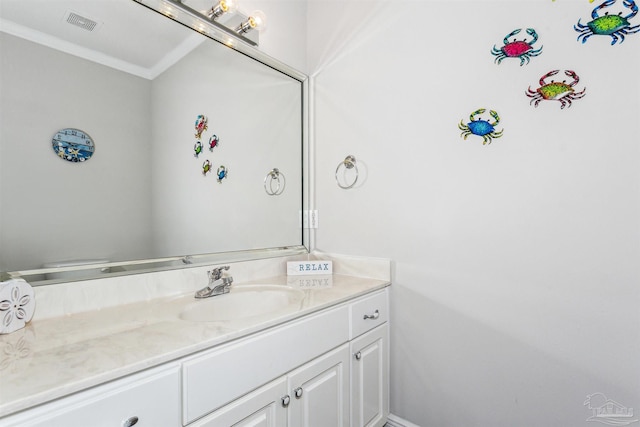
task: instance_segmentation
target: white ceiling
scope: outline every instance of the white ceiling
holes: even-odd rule
[[[174,22],[131,0],[0,0],[0,31],[8,33],[42,44],[152,80],[163,71],[204,41],[205,37]],[[70,24],[66,21],[69,11],[98,23],[92,31]]]

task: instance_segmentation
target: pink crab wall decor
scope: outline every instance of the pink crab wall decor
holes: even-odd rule
[[[528,41],[526,37],[519,41],[514,36],[513,41],[509,41],[509,38],[521,32],[521,29],[517,29],[508,34],[503,40],[504,45],[499,49],[494,45],[491,52],[495,57],[494,63],[500,64],[504,58],[516,58],[520,59],[520,66],[529,63],[531,57],[539,56],[542,51],[542,46],[538,49],[534,49],[533,45],[538,39],[538,33],[532,28],[527,28],[526,33],[532,38]]]
[[[546,79],[554,75],[558,74],[560,70],[552,70],[541,77],[539,81],[540,87],[533,91],[530,86],[525,93],[528,97],[532,98],[530,103],[537,107],[540,102],[544,100],[552,100],[559,101],[561,105],[561,109],[572,105],[572,101],[579,99],[585,96],[586,87],[581,91],[577,92],[573,87],[580,81],[578,76],[573,70],[565,70],[563,74],[574,79],[569,83],[565,80],[558,82],[552,80],[547,84]]]

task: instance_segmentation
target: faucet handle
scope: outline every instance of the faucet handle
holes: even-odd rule
[[[222,276],[222,271],[225,270],[229,270],[230,266],[226,265],[228,266],[223,266],[215,268],[212,270],[208,271],[209,278],[212,280],[219,280]]]

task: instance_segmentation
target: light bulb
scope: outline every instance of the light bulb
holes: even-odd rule
[[[262,11],[256,10],[248,17],[246,21],[243,22],[234,30],[238,33],[246,33],[252,30],[256,30],[260,32],[264,31],[266,27],[266,15]]]
[[[221,0],[220,4],[221,3],[224,3],[225,13],[234,13],[238,8],[238,3],[234,0]]]
[[[266,16],[261,10],[255,10],[249,18],[251,28],[261,32],[265,30],[267,22]]]
[[[220,0],[216,5],[211,8],[207,14],[208,17],[215,20],[224,14],[228,13],[232,13],[236,11],[238,7],[236,0]]]

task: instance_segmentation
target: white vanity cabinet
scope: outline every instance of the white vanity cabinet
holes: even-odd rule
[[[78,394],[52,402],[13,416],[7,419],[0,419],[0,426],[7,427],[132,427],[180,426],[180,372],[178,363],[165,365],[93,388]]]
[[[324,355],[296,370],[288,375],[289,390],[292,394],[290,403],[288,407],[288,427],[307,427],[322,426],[349,427],[349,391],[350,387],[349,370],[349,344],[344,345]]]
[[[349,427],[349,344],[345,344],[310,362],[282,377],[236,400],[220,409],[189,425],[189,427],[220,427],[224,426],[243,427],[285,427],[289,426],[302,427],[322,426],[341,427]]]
[[[282,377],[240,398],[209,415],[189,425],[189,427],[218,427],[222,426],[245,427],[283,427],[287,425],[287,406],[291,400],[288,394],[288,386],[286,377]]]
[[[389,413],[389,369],[388,304],[387,292],[381,292],[362,299],[351,304],[351,340],[350,344],[351,362],[351,427],[380,427],[385,424]]]
[[[389,354],[388,325],[384,324],[352,341],[350,345],[352,357],[351,362],[351,425],[355,427],[380,427],[385,424],[389,411],[389,395],[388,386],[389,370],[388,366]]]
[[[291,372],[349,341],[349,306],[343,305],[326,310],[206,351],[185,359],[182,364],[183,396],[183,423],[186,425],[212,412],[279,377],[287,375]],[[348,363],[344,369],[348,373]]]
[[[388,287],[357,298],[299,317],[263,330],[256,326],[254,332],[169,362],[0,419],[0,427],[134,427],[241,427],[381,427],[389,414],[388,379]]]
[[[388,294],[386,289],[355,300],[349,304],[327,310],[265,333],[198,355],[184,364],[183,381],[186,424],[204,415],[188,427],[252,426],[271,427],[379,427],[385,424],[389,411],[389,395]],[[290,368],[282,377],[264,386],[260,386],[288,367]],[[250,392],[239,398],[243,392]]]

